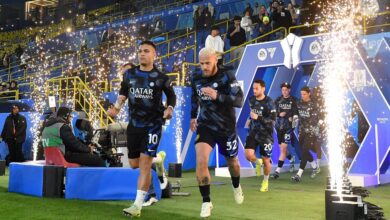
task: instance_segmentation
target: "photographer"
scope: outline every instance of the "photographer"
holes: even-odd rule
[[[42,143],[44,148],[49,147],[59,147],[61,151],[65,156],[65,159],[69,162],[73,163],[77,163],[83,166],[98,167],[105,167],[105,162],[98,156],[92,153],[94,149],[93,145],[85,145],[78,140],[74,135],[71,126],[70,127],[72,117],[71,113],[72,113],[71,109],[64,107],[60,107],[57,112],[57,116],[48,119],[44,126],[44,129],[42,135]]]

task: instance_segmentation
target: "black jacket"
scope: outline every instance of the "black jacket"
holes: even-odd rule
[[[235,26],[231,26],[228,31],[227,36],[227,37],[230,41],[230,46],[240,46],[242,44],[246,42],[246,36],[245,31],[241,26],[240,28],[240,32],[236,33],[232,36],[229,35],[235,30]]]
[[[60,129],[60,138],[62,139],[64,146],[65,144],[65,149],[66,153],[88,153],[90,152],[90,148],[86,145],[84,144],[74,136],[71,126],[64,122],[66,121],[61,118],[55,117],[50,117],[45,124],[44,127],[47,127],[53,125],[57,123],[61,123],[63,124],[61,128]]]
[[[23,115],[19,114],[15,115],[10,114],[6,119],[4,125],[1,135],[1,136],[6,142],[14,140],[18,143],[24,143],[26,138],[26,132],[27,124],[26,119]],[[14,131],[14,127],[15,129],[15,134]]]

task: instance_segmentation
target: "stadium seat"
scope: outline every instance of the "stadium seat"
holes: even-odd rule
[[[46,165],[55,165],[64,166],[65,168],[74,167],[80,167],[80,165],[75,163],[70,163],[66,161],[62,153],[58,147],[46,147],[44,152],[45,154]]]

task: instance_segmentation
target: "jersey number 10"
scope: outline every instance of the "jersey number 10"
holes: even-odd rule
[[[157,144],[158,142],[158,135],[156,134],[148,134],[149,136],[149,144]]]

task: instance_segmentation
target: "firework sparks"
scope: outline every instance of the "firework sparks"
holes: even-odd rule
[[[340,194],[342,190],[343,177],[345,176],[345,150],[346,144],[344,139],[347,132],[347,121],[349,113],[347,110],[348,103],[347,92],[348,94],[347,79],[354,73],[356,66],[353,58],[356,52],[355,48],[358,43],[358,37],[362,30],[361,23],[362,19],[361,15],[364,7],[364,13],[373,14],[374,7],[366,7],[366,4],[373,1],[365,0],[362,4],[345,0],[339,0],[334,2],[322,12],[322,17],[329,19],[321,27],[322,30],[327,30],[326,34],[319,39],[322,46],[322,51],[319,56],[323,61],[319,63],[320,67],[321,85],[325,101],[325,109],[326,115],[325,122],[327,134],[327,146],[329,157],[329,166],[332,186]]]

